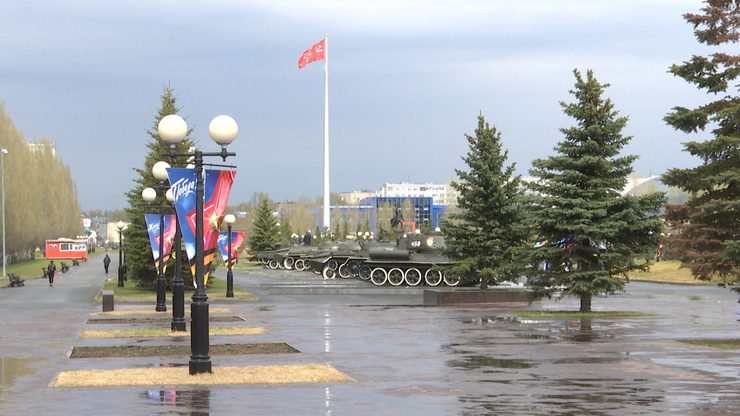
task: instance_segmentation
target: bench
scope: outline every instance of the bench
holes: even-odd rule
[[[73,266],[79,266],[80,264],[80,262],[76,259],[72,259],[72,262]]]
[[[61,262],[60,264],[61,270],[62,273],[66,273],[69,269],[69,267],[65,262]]]
[[[47,268],[43,267],[42,268],[42,276],[44,279],[48,279],[48,272]]]
[[[10,281],[10,287],[21,287],[25,285],[24,282],[25,280],[20,278],[20,276],[16,273],[10,273],[9,272],[8,277]]]

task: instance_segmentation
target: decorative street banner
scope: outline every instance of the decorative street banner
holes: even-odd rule
[[[231,265],[235,264],[237,259],[238,253],[244,241],[244,232],[232,232],[231,241]],[[228,238],[228,231],[222,231],[219,235],[218,240],[218,244],[224,263],[226,263],[229,259],[228,247],[229,243]]]
[[[160,235],[160,218],[159,214],[145,214],[145,219],[149,236],[155,267],[159,269],[159,251],[162,246],[159,241]],[[163,270],[166,270],[166,263],[168,262],[175,236],[176,226],[173,215],[164,215],[164,234],[163,257]]]
[[[232,170],[205,170],[203,218],[204,264],[204,284],[207,284],[210,265],[214,255],[221,225],[236,171]],[[178,168],[168,168],[167,171],[186,251],[194,276],[195,258],[196,182],[196,169]]]

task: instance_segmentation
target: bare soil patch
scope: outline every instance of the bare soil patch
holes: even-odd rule
[[[96,347],[74,347],[69,358],[114,358],[164,356],[187,356],[191,353],[191,349],[190,345],[169,345],[151,346],[130,345],[126,346]],[[233,355],[256,354],[270,354],[297,353],[301,352],[285,343],[252,343],[248,344],[210,344],[209,351],[211,355]]]
[[[169,328],[163,327],[143,327],[141,328],[109,329],[97,330],[84,330],[80,331],[79,338],[138,338],[161,337],[190,337],[190,328],[186,331],[173,331]],[[209,329],[209,336],[227,336],[250,335],[263,335],[267,333],[263,328],[257,327],[217,327],[211,326]]]
[[[171,321],[171,317],[152,317],[148,318],[94,318],[88,319],[87,324],[145,324],[166,323]],[[245,321],[245,319],[239,316],[209,316],[209,322],[238,322]],[[191,322],[191,316],[185,316],[184,318],[186,322]]]
[[[134,315],[157,315],[164,316],[171,315],[171,312],[157,312],[150,309],[119,309],[119,310],[104,312],[96,312],[89,314],[92,316],[111,316]],[[230,311],[226,308],[215,308],[213,307],[209,309],[209,314],[218,313],[227,313]],[[191,312],[190,307],[186,307],[185,312],[186,316],[190,316]]]

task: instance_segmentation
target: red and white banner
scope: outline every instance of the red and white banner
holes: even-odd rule
[[[299,69],[304,67],[307,64],[319,60],[325,59],[326,52],[325,47],[326,47],[325,42],[326,38],[321,40],[306,50],[301,56],[298,61]]]

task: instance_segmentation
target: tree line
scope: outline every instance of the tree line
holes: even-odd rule
[[[45,240],[63,237],[72,238],[83,233],[76,187],[68,167],[56,154],[54,144],[49,138],[42,138],[36,142],[28,142],[16,127],[5,110],[4,104],[0,103],[0,144],[7,152],[2,155],[5,191],[4,206],[5,220],[6,264],[32,259],[36,248],[45,248]]]
[[[647,268],[663,241],[698,280],[718,279],[730,284],[740,283],[740,104],[737,79],[740,74],[740,56],[717,52],[707,57],[694,55],[689,61],[671,67],[670,72],[709,93],[713,101],[694,109],[677,106],[663,119],[677,130],[686,133],[706,133],[708,137],[704,142],[691,141],[684,144],[685,150],[701,159],[699,167],[688,169],[672,168],[662,178],[663,182],[681,189],[691,195],[686,203],[668,205],[665,219],[673,233],[664,236],[665,225],[659,214],[665,200],[664,193],[654,192],[638,195],[621,195],[636,156],[620,154],[631,138],[621,134],[629,119],[620,116],[604,93],[608,84],[599,83],[591,70],[584,77],[575,69],[576,84],[571,91],[574,101],[561,103],[564,113],[574,120],[574,126],[559,129],[564,138],[554,147],[555,155],[533,161],[530,173],[536,180],[525,184],[514,173],[514,165],[506,165],[508,153],[502,146],[500,132],[480,115],[474,135],[465,135],[470,147],[464,158],[469,170],[456,170],[460,179],[452,184],[459,192],[458,205],[461,210],[443,222],[442,230],[448,238],[446,252],[457,263],[447,270],[470,282],[480,282],[481,287],[526,276],[535,296],[573,295],[581,298],[581,312],[590,312],[592,296],[622,289],[630,271]],[[699,14],[686,13],[683,17],[694,26],[695,35],[700,42],[713,46],[726,45],[740,41],[740,3],[732,0],[710,0]]]

